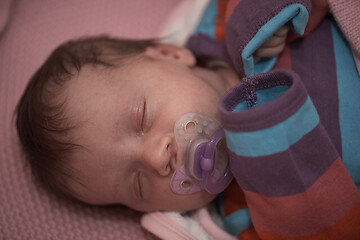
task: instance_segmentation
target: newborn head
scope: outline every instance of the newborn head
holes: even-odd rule
[[[196,66],[194,56],[184,48],[147,41],[128,41],[103,38],[95,38],[66,43],[59,47],[48,59],[31,80],[18,106],[17,113],[17,124],[18,132],[33,171],[46,186],[91,204],[123,204],[131,208],[142,211],[165,210],[188,210],[202,207],[216,197],[204,191],[188,195],[179,195],[172,192],[170,184],[178,149],[174,136],[174,124],[179,117],[186,113],[193,112],[216,117],[217,102],[234,80],[232,73],[221,73]]]

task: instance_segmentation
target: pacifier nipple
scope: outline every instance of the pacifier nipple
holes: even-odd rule
[[[174,192],[180,194],[190,194],[201,191],[203,189],[207,190],[213,194],[212,190],[207,189],[207,183],[210,178],[212,182],[215,182],[223,176],[226,172],[228,164],[228,158],[223,131],[220,127],[220,123],[215,119],[201,114],[193,113],[187,113],[179,118],[175,124],[174,129],[174,134],[178,148],[177,159],[177,165],[171,181],[171,187]],[[204,160],[201,159],[207,149],[211,156]],[[204,169],[209,174],[205,177],[204,176]],[[204,178],[208,181],[204,183]],[[214,137],[217,138],[214,143]]]

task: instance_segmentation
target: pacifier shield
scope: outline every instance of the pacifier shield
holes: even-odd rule
[[[173,176],[171,180],[171,187],[174,192],[180,194],[190,194],[198,192],[205,189],[203,184],[202,173],[200,162],[195,160],[194,158],[196,150],[207,144],[208,141],[216,130],[220,128],[220,123],[215,119],[202,114],[192,113],[187,113],[179,118],[175,124],[174,129],[174,133],[178,148],[177,159],[177,165]],[[215,146],[217,150],[214,157],[214,170],[210,177],[216,182],[216,179],[220,179],[222,174],[224,173],[228,163],[228,157],[226,147],[224,144],[225,139]]]
[[[176,122],[174,128],[174,133],[178,149],[177,157],[179,165],[178,170],[181,165],[185,165],[185,170],[189,172],[191,176],[198,179],[196,175],[193,171],[193,163],[188,161],[189,159],[189,147],[192,142],[196,139],[209,139],[216,129],[220,127],[220,123],[215,119],[211,117],[206,116],[202,114],[194,113],[188,113],[181,116]]]

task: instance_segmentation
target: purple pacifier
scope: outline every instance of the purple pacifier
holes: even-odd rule
[[[229,168],[227,151],[224,132],[219,123],[213,118],[205,116],[201,114],[192,113],[188,113],[179,118],[174,127],[175,138],[178,146],[177,162],[181,164],[175,171],[171,181],[171,187],[174,192],[180,194],[190,194],[198,192],[203,189],[212,194],[216,194],[222,192],[230,183],[233,178]]]

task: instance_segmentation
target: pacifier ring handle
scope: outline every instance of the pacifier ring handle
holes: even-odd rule
[[[200,165],[201,169],[194,169],[194,172],[201,173],[201,177],[202,183],[204,187],[209,193],[216,194],[221,192],[229,185],[232,180],[233,176],[230,170],[228,161],[226,169],[222,177],[219,171],[215,169],[216,153],[217,145],[225,136],[224,129],[220,128],[214,132],[208,142],[204,142],[197,147],[194,154],[194,167],[199,167]]]

